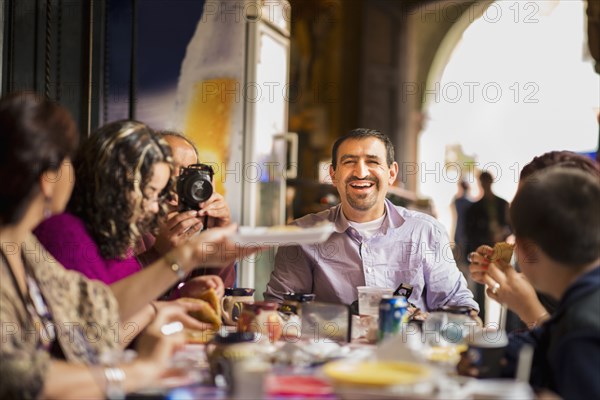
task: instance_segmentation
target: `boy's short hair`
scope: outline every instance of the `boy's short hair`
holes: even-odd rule
[[[511,205],[510,214],[515,234],[519,238],[525,238],[534,242],[551,258],[566,265],[581,266],[592,262],[600,257],[600,182],[594,175],[574,168],[552,167],[536,173],[526,180],[517,193]]]

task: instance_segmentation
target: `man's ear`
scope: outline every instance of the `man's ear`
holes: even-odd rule
[[[389,185],[393,185],[393,184],[396,180],[398,176],[399,167],[397,163],[398,162],[393,162],[389,169],[390,175],[388,183]]]
[[[533,241],[526,239],[522,239],[516,238],[517,258],[518,264],[533,264],[538,262],[539,258],[539,253],[540,249]]]
[[[335,171],[333,167],[333,164],[330,164],[329,167],[329,173],[331,180],[333,183],[334,185],[337,182],[335,176]]]

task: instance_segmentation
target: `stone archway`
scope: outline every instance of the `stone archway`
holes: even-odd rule
[[[406,12],[405,43],[404,57],[406,61],[400,76],[404,83],[402,93],[401,114],[403,118],[395,144],[402,150],[397,158],[407,164],[402,178],[405,186],[413,191],[417,189],[417,168],[418,139],[425,123],[429,104],[423,99],[432,82],[438,81],[445,66],[452,52],[462,35],[472,22],[486,10],[495,0],[483,0],[443,1],[433,1],[417,2],[416,7]],[[591,55],[594,59],[596,72],[600,74],[600,2],[585,0],[587,20],[587,40]]]
[[[597,90],[600,81],[589,62],[582,59],[582,50],[586,44],[584,10],[582,2],[555,1],[540,3],[489,2],[487,11],[480,19],[473,18],[475,12],[466,12],[445,36],[429,69],[420,112],[427,120],[425,127],[419,131],[417,142],[418,166],[421,171],[417,185],[421,194],[434,198],[442,221],[450,230],[451,224],[448,206],[460,179],[456,171],[448,171],[444,164],[457,161],[459,172],[473,175],[472,167],[464,163],[470,160],[480,162],[479,168],[487,166],[498,179],[495,185],[497,193],[508,200],[513,197],[521,167],[535,156],[546,151],[563,149],[582,152],[594,150],[597,143],[596,118],[600,101]],[[459,157],[449,160],[446,145],[462,145],[466,153],[461,155],[461,149],[452,149]],[[511,8],[513,4],[534,5],[539,8]],[[451,59],[448,58],[462,36],[462,40]]]

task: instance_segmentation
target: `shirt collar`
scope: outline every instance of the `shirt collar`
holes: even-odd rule
[[[580,276],[565,292],[559,306],[560,309],[566,309],[571,304],[580,298],[595,290],[597,290],[600,285],[600,266],[597,266],[596,268]]]
[[[380,232],[384,235],[387,234],[388,228],[398,228],[403,224],[405,220],[398,209],[387,199],[385,199],[386,216],[382,224]],[[335,231],[338,233],[344,233],[350,226],[349,222],[342,211],[342,206],[340,202],[334,209],[333,213],[334,217]]]

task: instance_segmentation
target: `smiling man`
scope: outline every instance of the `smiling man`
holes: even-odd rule
[[[369,286],[395,289],[402,283],[413,285],[413,291],[409,300],[423,310],[430,311],[445,306],[466,306],[479,310],[453,258],[448,237],[441,224],[428,215],[395,206],[385,198],[389,186],[395,182],[398,174],[398,165],[394,160],[394,148],[388,137],[375,130],[356,129],[336,141],[332,151],[332,162],[329,173],[340,195],[341,203],[323,212],[311,214],[294,221],[294,226],[307,227],[327,220],[335,224],[335,231],[323,244],[280,247],[276,255],[275,267],[265,293],[265,299],[281,300],[285,292],[314,293],[317,301],[351,304],[358,298],[357,286]]]

